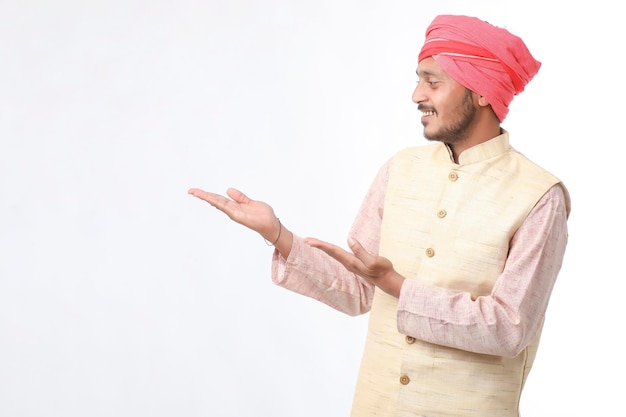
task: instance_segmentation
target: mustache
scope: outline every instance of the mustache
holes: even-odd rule
[[[423,112],[431,111],[436,112],[435,108],[433,107],[428,107],[421,104],[419,104],[417,108],[419,112],[420,111]]]

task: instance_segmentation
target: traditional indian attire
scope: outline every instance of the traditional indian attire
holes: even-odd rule
[[[345,270],[340,264],[320,251],[309,247],[296,235],[288,260],[275,252],[272,265],[274,282],[288,289],[316,299],[350,315],[362,314],[371,310],[368,335],[353,406],[353,417],[378,416],[517,416],[520,394],[534,358],[547,305],[562,261],[567,241],[568,192],[559,181],[510,147],[506,133],[462,153],[458,165],[453,162],[444,144],[405,149],[382,167],[364,200],[350,233],[369,251],[389,258],[398,272],[406,278],[398,300],[376,289],[370,284]]]
[[[521,393],[535,356],[549,299],[562,262],[567,241],[567,219],[570,209],[569,194],[559,179],[529,160],[510,146],[508,132],[502,131],[502,135],[463,151],[455,164],[448,146],[438,143],[405,149],[391,158],[381,169],[365,198],[350,233],[367,251],[389,258],[397,272],[406,278],[397,299],[377,289],[322,252],[308,246],[296,235],[289,256],[286,260],[275,251],[272,266],[272,278],[276,284],[321,301],[347,314],[355,315],[370,312],[368,334],[353,403],[352,417],[517,417]],[[426,39],[439,39],[428,46],[438,61],[461,50],[468,52],[465,44],[476,44],[471,35],[487,23],[466,17],[445,16],[436,18]],[[512,90],[498,93],[499,103],[494,110],[502,120],[506,114],[507,98],[531,78],[536,60],[518,63],[528,71],[514,81],[509,78]],[[450,52],[441,50],[442,27],[462,32],[467,25],[470,33],[463,36],[464,44]],[[511,61],[502,72],[518,71],[508,56],[499,58],[499,48],[486,48],[497,62]],[[501,37],[490,42],[508,42],[519,50],[518,38],[502,38],[504,29],[494,28]]]

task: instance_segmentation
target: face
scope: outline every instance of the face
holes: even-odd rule
[[[416,71],[419,79],[418,84],[413,94],[413,100],[418,106],[418,110],[422,112],[421,122],[424,127],[424,135],[426,139],[452,144],[461,142],[469,137],[476,117],[477,108],[474,99],[473,93],[450,77],[444,71],[433,58],[429,57],[424,59],[420,62]]]

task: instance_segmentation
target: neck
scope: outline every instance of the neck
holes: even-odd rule
[[[488,129],[484,129],[479,132],[475,132],[465,140],[458,142],[450,143],[446,143],[450,150],[452,154],[453,159],[455,163],[458,163],[459,157],[463,151],[492,139],[500,135],[502,131],[499,124],[495,126],[492,126]]]
[[[499,136],[502,132],[499,120],[489,105],[481,105],[479,96],[474,93],[474,98],[477,111],[474,118],[473,122],[466,133],[468,134],[461,140],[451,143],[447,143],[452,153],[454,162],[458,163],[459,157],[463,151],[477,145]]]

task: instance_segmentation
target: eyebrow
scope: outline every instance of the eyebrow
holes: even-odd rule
[[[436,73],[428,70],[416,70],[416,73],[418,77],[422,76],[438,76],[440,75]]]

